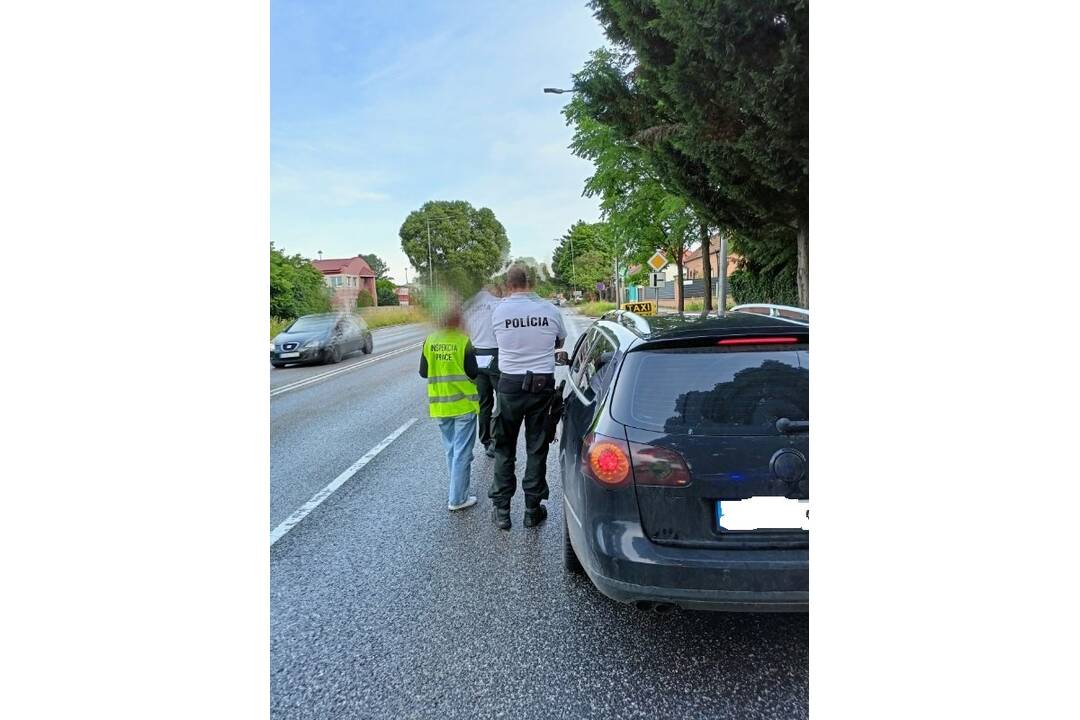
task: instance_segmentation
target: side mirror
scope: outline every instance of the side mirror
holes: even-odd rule
[[[555,353],[555,365],[560,366],[567,366],[570,364],[569,357],[568,353],[564,350],[557,350]]]

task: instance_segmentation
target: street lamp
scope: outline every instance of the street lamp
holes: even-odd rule
[[[557,94],[572,93],[576,91],[570,90],[558,88],[548,87],[543,89],[543,92],[549,94]]]

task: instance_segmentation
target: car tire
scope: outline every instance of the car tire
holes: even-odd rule
[[[363,346],[362,351],[365,354],[371,354],[373,351],[373,338],[369,335],[366,339]]]
[[[330,364],[335,364],[341,361],[341,351],[340,346],[334,344],[330,349],[327,355],[327,359],[326,361]]]
[[[564,511],[563,555],[564,567],[567,572],[571,574],[578,575],[583,574],[584,570],[574,550],[569,537],[568,520]]]

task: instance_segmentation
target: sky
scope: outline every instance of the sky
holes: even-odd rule
[[[571,95],[543,94],[542,87],[568,87],[591,51],[606,44],[600,27],[583,0],[548,0],[413,2],[271,0],[271,239],[277,248],[312,258],[347,257],[374,252],[390,266],[390,275],[400,283],[415,276],[401,247],[398,231],[407,215],[428,200],[462,200],[491,209],[507,230],[511,256],[530,256],[549,264],[556,241],[578,218],[590,222],[599,219],[598,200],[582,197],[583,184],[593,167],[567,150],[572,135],[560,111]]]

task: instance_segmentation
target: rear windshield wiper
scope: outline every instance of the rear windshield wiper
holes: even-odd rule
[[[809,421],[794,421],[787,418],[781,418],[776,421],[776,428],[780,433],[789,434],[804,432],[808,432],[809,425]]]

